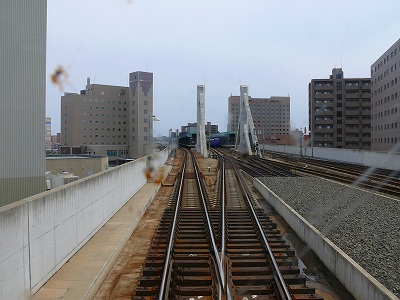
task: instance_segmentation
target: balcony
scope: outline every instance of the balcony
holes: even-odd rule
[[[360,110],[356,109],[346,109],[345,111],[345,115],[348,116],[359,116],[360,114]]]
[[[333,117],[334,115],[334,111],[332,110],[330,111],[315,111],[315,114],[318,114],[319,116],[328,117]]]
[[[370,116],[371,115],[371,111],[369,110],[362,110],[362,116]]]
[[[324,142],[329,142],[333,143],[334,141],[333,135],[332,137],[321,137],[315,136],[314,139],[314,143],[318,143],[321,142],[326,143]]]
[[[323,133],[332,132],[334,130],[333,127],[333,126],[330,128],[318,128],[314,129],[314,131],[316,134],[319,133]]]
[[[345,101],[345,105],[346,109],[349,108],[359,107],[359,102],[358,100],[356,101]]]
[[[315,89],[320,91],[324,90],[322,91],[333,90],[334,88],[334,86],[332,85],[327,84],[325,85],[315,85]]]
[[[353,127],[352,126],[348,127],[345,127],[345,132],[348,133],[356,133],[360,132],[360,130],[358,126],[357,127]]]
[[[333,120],[315,120],[314,123],[315,126],[320,125],[329,125],[333,126],[334,122]]]
[[[359,137],[347,137],[347,136],[344,138],[345,142],[358,142],[362,139]]]
[[[352,98],[357,99],[361,96],[360,95],[357,91],[353,92],[349,91],[345,91],[345,99]]]
[[[357,117],[357,119],[345,119],[345,125],[356,125],[361,123],[361,119],[360,121]]]
[[[313,94],[314,98],[323,99],[332,99],[333,102],[333,91],[315,91],[314,96]]]
[[[347,85],[347,83],[344,87],[345,91],[349,90],[351,91],[358,90],[360,89],[360,85]]]

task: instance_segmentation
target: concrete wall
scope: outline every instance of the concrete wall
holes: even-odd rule
[[[376,300],[391,299],[397,298],[386,288],[375,279],[353,260],[343,252],[306,220],[269,189],[258,179],[254,179],[253,183],[256,188],[263,196],[285,220],[302,240],[309,246],[329,269],[341,282],[356,299],[372,299]]]
[[[147,181],[143,171],[147,164],[147,157],[140,159],[77,181],[50,191],[39,194],[0,208],[0,299],[27,299],[30,294],[35,292],[77,251],[96,233],[98,229],[120,209]],[[162,166],[169,154],[169,148],[155,155],[152,162],[154,167]]]
[[[382,168],[394,170],[400,170],[400,153],[395,153],[377,152],[361,150],[342,149],[318,147],[306,147],[300,148],[299,146],[279,145],[260,145],[260,149],[265,150],[298,155],[302,152],[304,156],[324,159],[335,160],[350,163],[354,163],[372,167]]]

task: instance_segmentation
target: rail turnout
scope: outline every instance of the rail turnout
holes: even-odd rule
[[[242,166],[236,161],[220,153],[216,196],[213,200],[208,196],[201,171],[192,152],[187,150],[182,150],[185,158],[176,181],[173,194],[155,234],[133,299],[289,299],[324,299],[307,286],[305,277],[300,273],[295,252],[279,233],[276,225],[254,199],[246,181],[239,170]]]

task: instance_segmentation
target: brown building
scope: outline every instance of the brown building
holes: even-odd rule
[[[371,91],[370,78],[344,78],[343,72],[341,68],[334,68],[329,79],[312,79],[309,85],[309,128],[313,145],[319,147],[326,147],[371,150]]]
[[[371,123],[372,127],[371,130],[372,144],[371,149],[375,151],[393,151],[400,152],[400,64],[400,38],[376,61],[371,65],[371,109],[372,119]]]
[[[88,77],[86,88],[79,93],[66,93],[61,98],[61,140],[62,152],[71,154],[75,153],[105,155],[114,156],[126,156],[128,147],[128,102],[129,100],[128,87],[91,84]],[[76,152],[71,149],[82,149],[82,151]]]
[[[259,143],[274,143],[278,144],[285,143],[290,133],[290,97],[283,97],[273,96],[269,98],[253,98],[249,96],[249,104],[257,136]],[[240,96],[230,96],[228,99],[228,131],[237,131],[239,123],[240,111]]]
[[[58,133],[55,135],[51,135],[51,141],[52,145],[60,144],[61,142],[61,135],[62,134]]]
[[[152,153],[153,147],[153,74],[146,72],[134,72],[129,74],[129,87],[123,86],[115,86],[96,84],[91,84],[88,77],[86,88],[79,93],[66,93],[61,98],[61,149],[63,154],[82,154],[105,155],[109,156],[110,160],[115,160],[119,157],[126,158],[137,158]]]

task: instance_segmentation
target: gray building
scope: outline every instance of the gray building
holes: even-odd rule
[[[290,97],[273,96],[269,98],[253,98],[249,96],[249,104],[258,141],[263,144],[267,137],[273,137],[290,134]],[[228,99],[228,131],[238,131],[240,112],[240,96],[230,96]]]
[[[153,152],[153,121],[157,120],[153,113],[153,73],[138,71],[129,74],[129,152],[129,156],[133,158],[141,157],[149,154]]]
[[[61,99],[61,142],[63,154],[75,154],[80,153],[84,154],[107,155],[111,161],[121,158],[136,158],[147,155],[153,152],[153,74],[146,72],[134,72],[129,74],[129,87],[123,86],[114,86],[98,84],[91,84],[88,77],[86,88],[79,93],[66,93]]]
[[[343,72],[341,68],[334,68],[329,79],[312,79],[309,85],[309,127],[311,138],[311,142],[314,146],[321,147],[326,147],[369,150],[371,149],[371,91],[370,78],[344,78]]]
[[[181,132],[185,132],[197,134],[197,122],[193,123],[189,123],[186,125],[181,126]],[[214,124],[211,124],[211,122],[207,122],[205,125],[205,129],[206,135],[210,134],[214,134],[219,133],[218,129],[218,125]]]
[[[41,192],[45,190],[45,128],[44,123],[45,115],[46,45],[46,34],[47,0],[28,1],[2,0],[0,4],[0,20],[1,25],[0,36],[0,139],[0,192],[0,206],[5,205]]]
[[[128,87],[120,86],[113,86],[90,83],[90,78],[88,78],[85,90],[81,90],[80,93],[66,93],[61,98],[61,140],[62,152],[65,154],[73,154],[77,153],[101,155],[108,155],[110,160],[114,160],[118,157],[128,157],[128,106],[129,98]]]
[[[371,65],[371,113],[372,117],[371,124],[371,135],[372,141],[371,149],[375,151],[393,151],[400,152],[400,38],[378,59]]]
[[[46,150],[52,148],[51,133],[51,118],[46,117],[45,122],[45,146]]]

